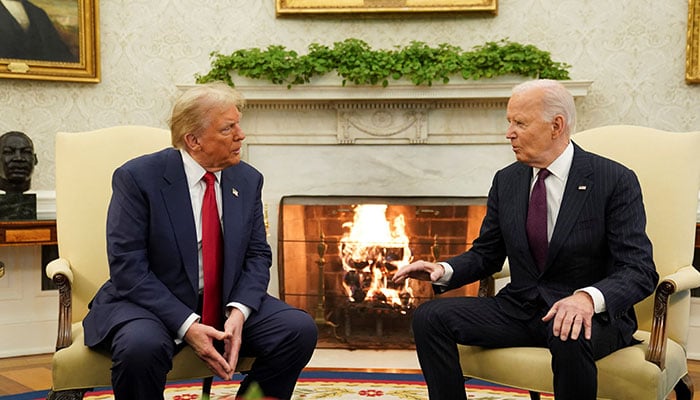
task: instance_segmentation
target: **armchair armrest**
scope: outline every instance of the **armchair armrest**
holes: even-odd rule
[[[680,269],[676,272],[663,278],[657,287],[654,300],[654,314],[652,322],[652,329],[646,356],[646,360],[655,364],[663,370],[665,367],[666,343],[667,339],[666,324],[669,298],[672,294],[694,288],[700,286],[700,273],[692,266],[687,266]]]
[[[46,273],[47,277],[53,280],[56,274],[61,274],[63,275],[72,282],[73,278],[73,273],[68,260],[62,258],[58,258],[49,262],[46,267]]]
[[[693,289],[699,287],[700,287],[700,273],[694,266],[690,265],[689,266],[683,267],[674,273],[664,277],[662,277],[661,281],[669,281],[673,283],[675,287],[676,292]]]
[[[57,287],[59,292],[58,331],[57,336],[56,351],[69,346],[72,344],[72,335],[71,331],[72,313],[71,286],[73,279],[73,274],[68,260],[60,258],[47,263],[46,274],[54,283]]]

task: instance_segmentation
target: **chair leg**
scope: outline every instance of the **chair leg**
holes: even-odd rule
[[[694,393],[694,386],[692,380],[689,375],[686,374],[676,385],[674,388],[677,400],[692,400]]]
[[[213,377],[207,377],[203,379],[202,390],[202,400],[210,400],[210,396],[213,379]]]
[[[533,400],[540,400],[540,394],[539,392],[529,391],[530,399]]]
[[[56,392],[52,390],[48,392],[46,399],[49,400],[82,400],[84,395],[88,391],[93,389],[87,388],[89,389],[80,389],[60,391]]]

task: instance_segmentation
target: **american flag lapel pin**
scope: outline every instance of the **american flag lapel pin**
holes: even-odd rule
[[[237,197],[239,196],[239,193],[237,189],[236,188],[232,188],[232,191],[231,191],[234,196]]]

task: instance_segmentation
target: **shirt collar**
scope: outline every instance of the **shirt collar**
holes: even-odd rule
[[[574,150],[572,143],[570,139],[567,146],[560,156],[551,163],[547,168],[551,174],[562,180],[566,180],[568,176],[573,160]],[[533,177],[539,172],[540,168],[533,168]]]
[[[186,177],[188,182],[188,187],[192,188],[200,182],[207,171],[199,164],[183,149],[179,149],[180,153],[181,153]],[[214,173],[218,184],[220,182],[221,170]]]

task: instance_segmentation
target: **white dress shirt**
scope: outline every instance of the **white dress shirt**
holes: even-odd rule
[[[185,151],[180,149],[182,157],[190,195],[196,231],[198,247],[199,279],[199,289],[201,293],[204,286],[203,280],[202,257],[202,226],[201,211],[206,184],[202,179],[207,171],[200,165]],[[185,321],[178,331],[177,336],[181,340],[189,328],[193,323],[199,321],[200,316],[193,312]],[[216,179],[215,192],[219,217],[221,221],[222,211],[221,189],[220,185],[221,172],[219,171],[214,173]],[[231,302],[226,306],[238,308],[243,314],[246,320],[252,311],[249,307],[237,302]],[[226,314],[227,318],[229,314],[227,310]]]

